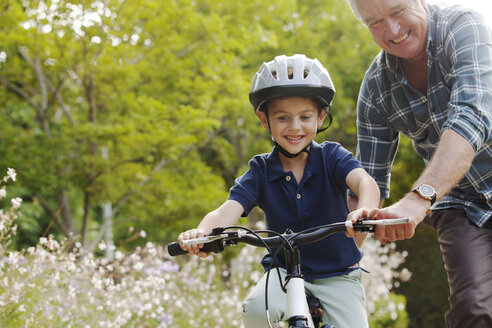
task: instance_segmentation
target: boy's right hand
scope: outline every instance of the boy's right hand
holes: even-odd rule
[[[183,246],[182,241],[185,240],[193,239],[198,238],[205,236],[205,232],[201,229],[192,229],[181,233],[179,236],[177,241],[182,249],[192,255],[196,255],[203,258],[208,256],[211,253],[204,252],[199,251],[201,250],[199,249],[203,247],[203,244],[199,244],[193,245]]]
[[[359,208],[349,213],[347,217],[346,221],[350,221],[354,224],[357,220],[368,219],[375,219],[375,215],[377,214],[379,209],[377,208],[372,209],[368,208]],[[357,233],[355,231],[352,227],[347,227],[347,229],[346,236],[350,238],[351,237],[355,237]]]

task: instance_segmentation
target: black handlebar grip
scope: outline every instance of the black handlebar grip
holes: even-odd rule
[[[188,252],[183,250],[177,242],[173,242],[169,244],[168,245],[167,247],[169,255],[174,256],[183,255],[188,253]]]
[[[212,252],[217,253],[224,251],[224,247],[220,241],[221,240],[217,240],[212,242],[204,244],[200,251],[208,253],[208,252]],[[168,244],[168,251],[169,255],[174,256],[175,256],[187,254],[189,253],[181,249],[180,245],[176,242],[171,242],[173,243]]]

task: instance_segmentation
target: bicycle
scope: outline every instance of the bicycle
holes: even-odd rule
[[[353,227],[354,231],[367,232],[375,232],[376,225],[387,225],[402,224],[410,222],[410,217],[386,220],[358,220],[354,223],[346,221],[315,227],[299,232],[295,232],[288,230],[283,234],[267,230],[254,230],[241,226],[220,227],[213,229],[212,233],[203,237],[183,241],[183,245],[191,245],[204,244],[200,251],[219,253],[223,251],[225,247],[244,243],[258,247],[265,247],[275,260],[278,251],[283,249],[285,253],[287,274],[285,280],[285,284],[281,286],[287,296],[287,312],[289,328],[336,328],[326,324],[319,327],[321,320],[320,305],[315,298],[309,301],[316,305],[310,309],[313,319],[314,327],[308,327],[308,319],[305,314],[305,301],[306,297],[303,278],[301,270],[301,260],[298,246],[304,244],[315,242],[337,232],[346,232],[348,227]],[[188,252],[184,251],[177,242],[168,244],[168,253],[172,256],[188,254]],[[268,278],[271,270],[267,271],[267,282],[265,294],[265,302],[267,321],[270,328],[271,326],[268,308]],[[260,237],[261,232],[276,235],[269,237]],[[277,248],[274,253],[271,248]],[[238,229],[233,231],[230,229]]]

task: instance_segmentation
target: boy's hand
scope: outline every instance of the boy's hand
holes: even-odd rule
[[[183,246],[182,241],[185,240],[193,239],[198,238],[205,236],[205,232],[203,230],[199,229],[191,229],[180,234],[178,238],[178,242],[181,248],[185,251],[192,255],[196,255],[203,258],[208,256],[211,253],[201,252],[200,250],[203,246],[203,244],[202,244]]]
[[[354,224],[357,220],[364,219],[375,219],[379,209],[377,208],[372,209],[364,208],[359,208],[349,213],[346,221],[350,221]],[[355,230],[351,227],[347,227],[346,237],[352,238],[356,237],[356,233]]]

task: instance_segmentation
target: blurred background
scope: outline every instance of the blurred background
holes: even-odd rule
[[[113,260],[115,250],[130,251],[144,242],[129,235],[128,231],[144,231],[148,240],[163,244],[175,240],[179,232],[196,226],[205,214],[224,201],[235,178],[247,170],[247,162],[253,155],[270,151],[272,146],[267,133],[258,122],[248,101],[248,91],[253,75],[261,64],[277,55],[301,53],[320,60],[329,71],[337,89],[332,110],[334,124],[317,139],[337,141],[355,154],[356,140],[356,99],[364,73],[379,50],[368,31],[353,16],[347,3],[339,0],[260,0],[238,1],[216,0],[98,0],[56,1],[2,0],[0,7],[0,171],[14,167],[19,181],[9,189],[9,195],[23,198],[22,215],[17,221],[18,230],[9,247],[19,250],[37,244],[40,236],[71,237],[91,252],[103,240],[107,246],[102,256]],[[447,308],[448,286],[435,233],[422,225],[413,239],[396,243],[397,250],[409,252],[404,266],[412,273],[412,280],[398,284],[394,291],[406,297],[409,327],[444,327],[443,315]],[[392,174],[391,203],[406,193],[423,168],[423,162],[416,154],[409,140],[402,136]],[[488,1],[468,1],[464,4],[487,14],[492,12]],[[252,224],[263,217],[256,212],[242,224]],[[452,0],[435,1],[444,5],[460,3]]]

